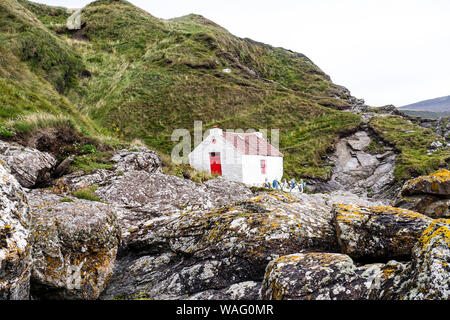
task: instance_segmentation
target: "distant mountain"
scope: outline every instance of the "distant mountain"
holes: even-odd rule
[[[443,116],[450,116],[450,96],[445,96],[447,97],[442,97],[423,101],[401,107],[399,109],[404,112],[411,115],[418,116],[426,118],[437,118]]]

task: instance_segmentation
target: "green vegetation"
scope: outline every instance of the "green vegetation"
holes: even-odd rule
[[[164,172],[202,182],[214,177],[194,170],[188,166],[172,164],[168,156],[176,142],[170,141],[173,129],[184,128],[192,130],[195,119],[203,121],[205,130],[217,125],[225,129],[280,129],[280,150],[285,156],[285,173],[287,177],[329,178],[331,168],[325,159],[339,137],[355,130],[360,124],[360,116],[342,111],[350,106],[350,96],[346,91],[332,83],[327,75],[302,54],[233,36],[228,31],[202,16],[191,15],[169,20],[159,19],[125,1],[102,0],[93,2],[83,9],[81,21],[87,24],[79,31],[67,31],[62,25],[70,14],[63,8],[56,8],[21,0],[3,0],[0,5],[0,137],[12,139],[27,135],[44,128],[67,128],[81,136],[80,143],[59,157],[76,154],[70,169],[89,172],[96,169],[114,169],[110,159],[113,150],[138,139],[145,145],[159,152],[164,157]],[[411,172],[429,171],[444,160],[446,154],[427,156],[423,148],[412,142],[410,136],[394,132],[398,123],[383,123],[387,119],[373,121],[372,125],[386,141],[391,139],[401,153],[401,161],[396,174],[399,179],[405,177]],[[373,144],[368,149],[377,152],[381,146]],[[222,72],[225,68],[232,69],[231,73]]]
[[[302,55],[249,40],[236,38],[223,28],[200,16],[191,15],[166,21],[158,19],[124,1],[96,1],[83,9],[83,19],[89,22],[83,32],[83,36],[91,41],[74,41],[70,42],[93,77],[81,81],[88,94],[80,96],[76,103],[85,107],[90,117],[125,140],[140,139],[147,145],[163,154],[168,155],[175,144],[170,138],[173,130],[179,128],[191,129],[195,120],[202,120],[207,129],[217,124],[226,129],[255,129],[276,128],[281,130],[281,148],[285,156],[287,175],[327,178],[329,173],[322,159],[332,146],[336,137],[357,127],[360,121],[357,115],[341,112],[324,106],[333,106],[337,109],[348,106],[348,100],[335,98],[339,90],[319,68]],[[192,176],[186,168],[171,168],[176,175]],[[232,69],[232,74],[226,74],[221,71],[226,68]],[[204,177],[193,178],[200,180]]]
[[[95,193],[95,192],[98,188],[98,186],[90,186],[92,187],[82,189],[75,191],[72,192],[72,195],[77,198],[90,201],[101,202],[101,200]]]
[[[386,150],[384,146],[380,141],[376,139],[372,139],[371,143],[370,144],[366,149],[365,151],[369,153],[374,155],[377,154],[381,154],[385,152]]]
[[[23,0],[18,0],[18,2],[25,8],[33,12],[36,16],[42,23],[48,27],[52,27],[54,25],[61,25],[61,24],[65,25],[70,14],[66,8],[60,7],[54,7],[41,4],[29,1]]]
[[[419,127],[399,116],[391,116],[389,117],[374,117],[369,124],[374,131],[387,142],[396,148],[400,153],[397,159],[397,166],[395,172],[395,177],[399,180],[407,179],[418,176],[430,174],[440,168],[446,166],[446,162],[450,157],[450,148],[443,148],[429,155],[427,153],[431,143],[444,139],[432,132],[432,130]]]

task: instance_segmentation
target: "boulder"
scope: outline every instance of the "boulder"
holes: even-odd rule
[[[117,171],[125,172],[130,171],[144,171],[150,173],[162,173],[162,159],[157,153],[153,151],[143,147],[133,146],[133,147],[126,149],[118,151],[111,159],[112,161],[116,162],[115,169]]]
[[[405,185],[401,191],[401,196],[406,196],[421,195],[426,194],[439,196],[450,197],[450,171],[445,169],[436,172],[428,176],[424,176],[416,178],[411,180]]]
[[[24,147],[19,145],[15,145],[0,141],[0,163],[5,162],[10,168],[11,172],[20,184],[24,187],[31,188],[50,179],[50,172],[56,164],[56,159],[51,155],[47,153],[38,151],[38,150]]]
[[[444,169],[427,176],[420,177],[409,181],[406,183],[394,202],[394,206],[403,208],[415,211],[436,219],[450,217],[450,171]]]
[[[151,219],[131,231],[112,278],[102,298],[109,299],[120,297],[128,298],[143,295],[151,299],[183,299],[208,290],[223,290],[235,284],[251,281],[258,282],[262,280],[267,263],[276,257],[304,250],[327,251],[336,251],[338,248],[329,210],[325,210],[313,203],[303,203],[287,195],[274,192],[243,201],[237,202],[212,211],[186,211]]]
[[[394,261],[387,264],[372,264],[357,267],[349,256],[341,254],[323,253],[300,253],[278,258],[268,264],[261,290],[262,300],[364,300],[376,297],[397,274],[403,270],[404,266]]]
[[[0,300],[24,300],[29,299],[30,286],[31,258],[30,232],[29,228],[30,220],[30,215],[28,206],[26,196],[20,185],[5,167],[0,164],[0,267]]]
[[[395,200],[394,206],[418,212],[434,219],[445,218],[450,217],[450,199],[444,199],[440,198],[430,195],[416,195],[414,196],[400,197]]]
[[[450,300],[450,219],[438,219],[433,222],[423,233],[413,251],[413,257],[410,271],[395,291],[398,298],[404,300]]]
[[[369,207],[338,204],[333,207],[334,222],[339,243],[341,248],[341,252],[346,254],[355,259],[366,261],[385,261],[393,259],[409,259],[413,248],[422,233],[430,224],[434,220],[421,214],[408,210],[387,206]]]
[[[30,205],[32,213],[32,219],[31,223],[33,252],[32,285],[31,291],[34,298],[39,299],[97,299],[104,288],[107,280],[112,272],[120,239],[120,232],[116,214],[113,208],[105,204],[72,198],[67,198],[44,191],[34,190],[29,193]]]

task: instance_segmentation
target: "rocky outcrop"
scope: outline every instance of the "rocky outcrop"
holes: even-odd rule
[[[310,189],[314,191],[326,192],[336,190],[346,190],[361,195],[367,195],[376,196],[380,198],[390,195],[391,189],[395,182],[394,173],[396,160],[396,156],[392,149],[386,146],[380,153],[369,153],[368,149],[373,140],[366,131],[360,131],[350,136],[342,139],[336,144],[336,149],[330,160],[334,165],[332,171],[331,178],[327,183],[320,182],[316,182],[312,184]]]
[[[31,264],[31,249],[29,237],[30,233],[29,227],[30,221],[30,215],[26,197],[21,187],[17,181],[4,166],[0,165],[0,270],[0,300],[25,300],[29,299],[30,278]]]
[[[29,300],[30,292],[31,251],[30,240],[30,215],[28,206],[26,196],[20,185],[17,181],[4,166],[0,165],[0,270],[0,300]]]
[[[125,248],[108,287],[102,297],[108,299],[119,297],[134,297],[142,294],[151,299],[181,299],[207,291],[206,295],[213,290],[225,291],[230,286],[249,281],[258,282],[262,280],[267,263],[276,257],[305,250],[328,251],[337,251],[337,241],[332,227],[330,212],[312,203],[303,203],[287,195],[273,193],[228,205],[222,208],[211,211],[189,211],[152,219],[144,223],[131,232]]]
[[[415,117],[409,116],[410,119],[415,123],[422,127],[431,129],[432,130],[437,134],[443,137],[447,140],[447,143],[450,139],[450,118],[448,117],[441,117],[438,119],[426,119],[419,117]]]
[[[341,248],[341,252],[350,256],[350,257],[364,261],[387,261],[391,259],[409,259],[413,248],[422,233],[432,221],[432,219],[412,211],[387,206],[373,207],[368,207],[345,205],[342,204],[333,206],[334,222],[339,243]]]
[[[335,206],[337,219],[341,218],[338,235],[343,254],[306,252],[280,257],[270,262],[267,267],[261,290],[262,299],[335,300],[448,300],[450,296],[450,268],[448,263],[450,259],[450,219],[435,220],[405,210],[401,211],[389,207],[381,208],[361,208],[357,210]],[[352,260],[351,255],[360,258],[364,255],[381,259],[392,258],[409,252],[409,258],[402,261],[391,260],[386,263],[378,262],[362,265]],[[343,238],[341,232],[346,232],[347,236]],[[348,228],[347,232],[342,226]],[[394,244],[400,248],[394,248]]]
[[[48,153],[41,152],[35,149],[23,147],[19,145],[15,145],[0,141],[0,160],[8,165],[13,175],[22,186],[27,188],[31,188],[41,183],[44,183],[50,179],[50,172],[56,164],[56,159]]]
[[[253,195],[249,188],[242,184],[228,181],[222,178],[208,181],[203,184],[199,184],[189,180],[162,173],[162,160],[155,152],[141,147],[134,147],[130,149],[121,150],[114,155],[111,160],[115,162],[115,170],[97,170],[88,176],[81,172],[76,172],[65,176],[58,180],[56,184],[66,190],[73,191],[88,188],[94,186],[98,187],[95,192],[101,200],[115,205],[121,208],[126,230],[140,223],[136,220],[145,221],[153,217],[176,213],[185,210],[206,210],[221,206],[227,203],[247,199]]]
[[[428,176],[424,176],[414,179],[410,180],[404,187],[401,192],[401,196],[407,196],[427,194],[431,195],[440,196],[450,196],[450,170],[443,169],[432,174]]]
[[[135,146],[128,149],[121,150],[114,154],[111,160],[115,162],[115,170],[120,172],[135,171],[144,171],[150,173],[162,173],[162,160],[160,156],[155,152],[146,148]]]
[[[433,218],[443,218],[450,217],[450,171],[443,169],[428,176],[424,176],[408,181],[402,189],[394,203],[395,206],[419,212]]]
[[[409,276],[404,278],[399,287],[397,297],[410,300],[449,300],[450,298],[450,219],[437,219],[425,230],[414,249],[413,254],[413,259],[411,264]]]
[[[235,284],[227,288],[220,290],[210,290],[195,294],[189,297],[188,300],[260,300],[261,283],[250,281]]]
[[[33,190],[29,195],[32,218],[31,224],[33,253],[32,282],[32,294],[35,298],[44,299],[97,299],[104,288],[106,283],[112,272],[120,239],[120,232],[116,214],[113,208],[105,204],[72,198],[66,198],[40,190]]]
[[[96,193],[102,200],[119,205],[119,206],[133,211],[142,213],[146,218],[154,217],[189,210],[211,209],[223,205],[228,202],[246,199],[252,195],[251,191],[242,184],[231,182],[221,179],[203,184],[198,184],[191,181],[173,176],[158,173],[152,174],[142,171],[129,171],[119,176],[115,176],[101,183]]]
[[[388,264],[372,264],[357,267],[349,256],[341,254],[323,253],[301,253],[278,258],[268,265],[261,290],[262,299],[267,300],[366,300],[378,294],[394,277],[398,273],[404,269],[403,265],[393,261]]]

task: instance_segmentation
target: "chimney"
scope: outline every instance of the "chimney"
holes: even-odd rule
[[[211,130],[210,128],[210,135],[212,135],[218,137],[218,136],[222,136],[223,132],[222,128],[221,130],[216,124]]]

